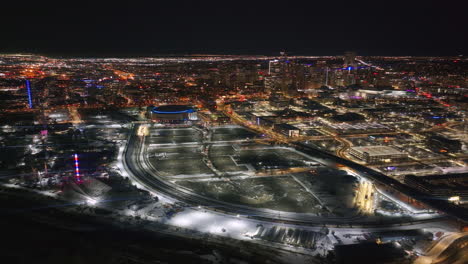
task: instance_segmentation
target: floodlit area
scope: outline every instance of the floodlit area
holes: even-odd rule
[[[177,183],[190,189],[197,193],[213,198],[231,203],[246,205],[257,208],[266,208],[280,211],[304,213],[317,213],[321,211],[321,206],[317,199],[290,176],[279,176],[273,177],[250,178],[241,180],[219,181],[178,181]]]
[[[355,174],[337,167],[327,165],[293,148],[279,145],[274,145],[262,140],[261,136],[242,127],[230,126],[213,128],[152,126],[146,136],[142,155],[153,176],[187,192],[225,203],[259,209],[265,209],[280,213],[282,212],[304,214],[317,216],[359,220],[365,218],[389,218],[407,216],[411,214],[398,206],[394,202],[379,195],[372,183]]]
[[[160,145],[161,144],[173,144],[192,143],[196,143],[201,141],[202,136],[200,131],[190,128],[172,128],[174,129],[169,128],[165,129],[166,128],[159,129],[151,128],[149,137],[147,140],[148,144]]]
[[[362,56],[351,51],[337,56],[295,56],[293,50],[267,56],[226,54],[221,46],[217,55],[206,54],[123,57],[82,58],[64,54],[51,57],[28,54],[0,54],[0,96],[3,100],[0,115],[0,200],[3,224],[8,227],[3,235],[7,262],[36,263],[74,262],[93,263],[351,263],[465,263],[468,256],[468,181],[467,58],[462,56],[439,57],[405,56]],[[50,242],[66,246],[50,252]]]

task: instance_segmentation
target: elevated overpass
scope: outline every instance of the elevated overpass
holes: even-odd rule
[[[456,243],[459,240],[468,237],[468,232],[463,232],[461,233],[455,233],[442,237],[437,241],[434,242],[426,251],[423,255],[416,259],[415,264],[420,264],[443,263],[453,263],[451,262],[446,262],[439,257],[443,252],[450,249],[450,247],[454,247],[453,251],[462,250],[464,248],[457,248]]]

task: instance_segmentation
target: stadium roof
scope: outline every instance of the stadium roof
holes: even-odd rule
[[[184,105],[164,105],[162,106],[154,107],[152,110],[153,113],[160,114],[173,114],[188,113],[192,113],[196,111],[190,106]]]

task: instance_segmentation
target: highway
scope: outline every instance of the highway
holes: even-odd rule
[[[437,241],[429,248],[424,256],[421,256],[413,263],[418,264],[430,264],[434,262],[438,262],[440,261],[436,261],[441,254],[447,249],[456,241],[461,238],[468,236],[468,232],[465,232],[461,233],[454,233],[441,238]]]
[[[259,220],[299,225],[338,227],[348,228],[353,227],[393,229],[398,228],[406,228],[436,221],[441,221],[440,217],[416,221],[404,220],[406,222],[384,221],[380,218],[367,217],[360,215],[345,217],[323,216],[308,214],[281,212],[265,209],[259,209],[237,204],[233,204],[213,199],[196,194],[190,190],[169,182],[159,176],[157,170],[148,161],[145,152],[145,136],[140,133],[139,137],[136,132],[140,131],[140,125],[134,125],[134,129],[130,133],[128,141],[123,152],[122,160],[124,168],[132,179],[148,189],[153,190],[165,196],[170,197],[192,206],[201,206],[206,209],[228,214],[254,218]]]

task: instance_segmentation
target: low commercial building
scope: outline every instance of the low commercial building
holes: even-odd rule
[[[408,154],[400,151],[392,147],[386,146],[363,146],[361,147],[352,147],[349,152],[349,154],[369,164],[373,164],[395,162],[402,161],[408,159]]]
[[[275,124],[273,128],[274,131],[280,133],[289,137],[298,137],[300,133],[300,129],[297,128],[291,125],[284,123],[280,123],[282,124]]]
[[[212,124],[213,125],[221,125],[230,123],[230,118],[221,112],[217,112],[201,113],[199,111],[198,116],[198,118],[203,121],[203,122]]]
[[[290,104],[290,100],[282,96],[276,95],[272,96],[269,99],[270,106],[277,108],[285,108],[289,106]]]
[[[256,120],[256,124],[260,126],[272,128],[276,122],[276,117],[272,116],[274,117],[258,117]]]
[[[379,123],[374,122],[348,123],[338,123],[324,122],[324,129],[330,132],[340,134],[355,134],[374,133],[391,132],[392,129],[386,126]]]
[[[446,199],[457,197],[462,202],[468,201],[468,173],[461,173],[459,174],[433,175],[431,176],[421,177],[410,175],[405,176],[404,183],[423,192],[433,196],[437,198]]]
[[[462,147],[462,145],[460,141],[446,138],[441,136],[430,136],[427,142],[428,147],[432,150],[436,152],[440,152],[443,153],[448,152],[453,153],[460,152]]]

